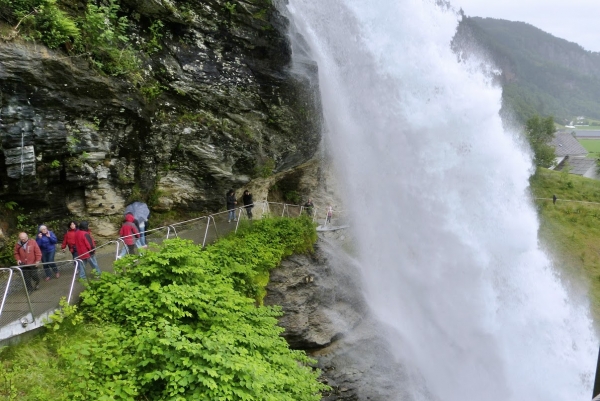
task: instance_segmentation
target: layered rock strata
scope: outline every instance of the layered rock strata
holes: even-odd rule
[[[129,79],[108,76],[93,68],[85,56],[50,50],[39,44],[16,39],[0,43],[0,199],[14,201],[35,212],[37,220],[46,220],[68,215],[79,217],[119,215],[128,201],[145,200],[157,211],[214,211],[223,207],[224,195],[229,188],[240,189],[254,178],[292,169],[311,159],[319,145],[319,114],[313,77],[295,74],[288,69],[291,51],[286,35],[287,22],[268,0],[229,1],[215,0],[197,2],[129,0],[121,3],[121,12],[129,18],[132,43],[148,41],[148,21],[162,21],[160,48],[150,55],[140,52],[143,64],[141,85]]]

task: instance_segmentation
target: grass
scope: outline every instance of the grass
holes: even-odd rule
[[[73,327],[67,331],[68,335],[59,336],[50,331],[37,335],[31,339],[10,347],[0,348],[0,399],[10,401],[30,401],[53,400],[64,400],[65,377],[60,376],[61,368],[57,355],[58,349],[67,342],[79,342],[91,335],[95,335],[95,331],[100,330],[96,325],[87,324]]]
[[[541,223],[539,233],[540,240],[553,258],[557,262],[564,277],[575,283],[584,283],[588,289],[590,303],[593,315],[596,321],[600,320],[600,181],[548,170],[540,169],[536,175],[531,179],[531,187],[534,197],[543,198],[551,198],[555,194],[559,199],[555,205],[550,201],[536,200]],[[573,200],[599,203],[591,204],[569,202],[565,200]]]
[[[587,156],[589,158],[596,158],[600,157],[600,139],[580,139],[578,140],[583,147],[590,152]]]

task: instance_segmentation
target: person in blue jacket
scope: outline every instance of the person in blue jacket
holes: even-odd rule
[[[42,253],[42,261],[46,277],[45,280],[50,281],[53,272],[58,279],[60,276],[57,266],[54,262],[54,258],[56,249],[57,239],[56,235],[44,225],[40,225],[36,241]]]

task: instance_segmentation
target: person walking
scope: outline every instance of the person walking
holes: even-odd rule
[[[54,263],[54,259],[56,250],[56,245],[58,241],[56,235],[44,225],[40,225],[36,241],[42,253],[42,261],[46,279],[44,280],[49,281],[54,273],[55,277],[59,279],[60,275],[57,265]]]
[[[68,225],[68,229],[64,236],[61,247],[63,254],[67,247],[71,253],[73,259],[77,258],[77,253],[75,244],[75,240],[77,229],[77,223],[74,221],[70,221]]]
[[[235,207],[237,203],[237,199],[236,199],[234,190],[230,189],[226,196],[226,205],[228,212],[228,224],[232,221],[237,221],[236,215],[235,212]]]
[[[19,235],[19,239],[14,248],[14,257],[17,263],[21,268],[27,291],[31,292],[38,289],[40,280],[35,265],[40,263],[42,259],[42,254],[37,242],[29,238],[25,232],[21,232]]]
[[[135,218],[134,218],[133,214],[129,213],[125,215],[125,220],[119,232],[120,237],[127,246],[129,254],[135,254],[136,246],[136,239],[139,239],[140,237],[139,229],[134,222]]]
[[[332,206],[329,206],[327,209],[326,224],[330,224],[331,222],[332,217],[333,213],[333,209]]]
[[[245,190],[243,194],[243,200],[244,208],[246,209],[247,215],[250,220],[252,220],[253,214],[252,216],[252,211],[253,207],[254,207],[252,194],[248,191],[250,190]]]
[[[85,267],[88,263],[94,268],[98,276],[101,274],[95,255],[95,250],[96,246],[89,229],[89,225],[87,221],[82,221],[79,225],[79,229],[76,233],[75,240],[75,245],[78,255],[78,259],[82,261],[83,265],[80,268],[80,278],[84,279],[86,278]]]

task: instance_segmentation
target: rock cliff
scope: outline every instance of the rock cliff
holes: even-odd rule
[[[213,211],[223,207],[224,192],[230,188],[239,189],[254,178],[289,170],[310,160],[319,145],[319,118],[317,93],[306,76],[295,74],[288,69],[291,49],[285,33],[288,24],[269,0],[222,1],[129,0],[119,3],[119,13],[129,19],[128,32],[132,48],[147,49],[149,40],[155,40],[153,51],[138,50],[141,66],[138,79],[123,75],[117,77],[101,72],[86,55],[69,52],[68,45],[52,50],[38,43],[11,36],[0,42],[0,200],[17,202],[27,210],[35,210],[34,218],[41,221],[69,215],[80,217],[120,215],[126,202],[145,199],[154,210]],[[160,20],[160,35],[149,38],[149,25]],[[67,3],[76,8],[78,1]]]
[[[264,304],[281,306],[284,314],[280,319],[280,325],[285,329],[284,336],[292,348],[305,350],[318,361],[318,367],[323,371],[321,379],[333,388],[324,396],[323,401],[378,401],[409,400],[413,399],[403,388],[402,383],[408,377],[401,364],[390,354],[387,336],[381,335],[389,330],[373,318],[366,304],[360,282],[360,273],[354,260],[343,249],[351,249],[352,245],[347,232],[343,231],[321,234],[313,255],[295,255],[282,262],[281,266],[271,272]]]

